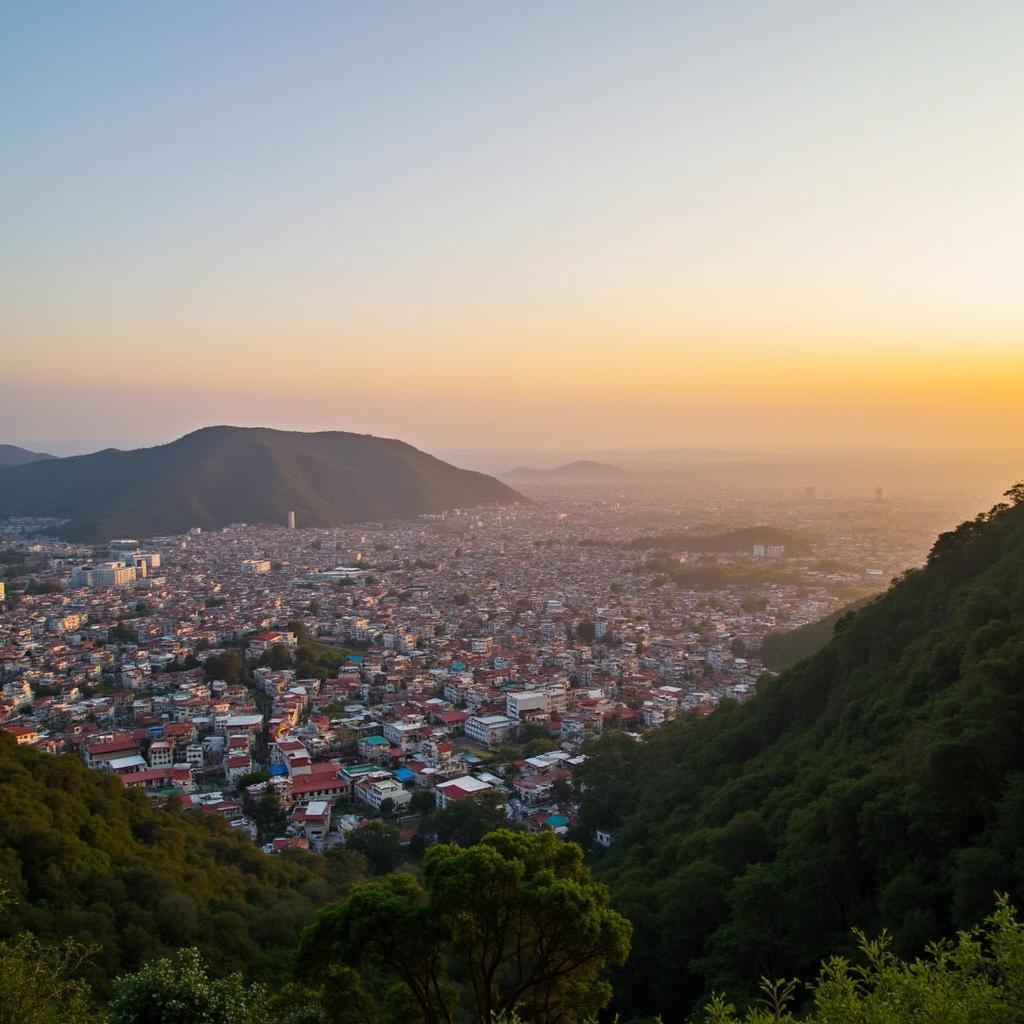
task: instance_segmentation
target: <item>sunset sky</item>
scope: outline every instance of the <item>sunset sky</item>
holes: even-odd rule
[[[49,448],[159,442],[212,422],[398,435],[422,448],[783,447],[1024,448],[1024,6],[1021,2],[580,2],[184,3],[8,3],[0,27],[0,441]]]

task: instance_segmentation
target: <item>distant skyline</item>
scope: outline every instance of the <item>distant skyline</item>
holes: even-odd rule
[[[1017,3],[580,3],[454,3],[22,4],[7,7],[0,45],[0,442],[47,450],[158,443],[214,423],[354,431],[401,438],[429,451],[711,448],[1008,451],[1024,440],[1024,124],[1024,6]]]

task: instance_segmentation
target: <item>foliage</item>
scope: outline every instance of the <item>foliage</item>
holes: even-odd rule
[[[105,1024],[267,1024],[266,998],[262,987],[245,985],[238,973],[215,981],[210,978],[198,950],[191,948],[178,951],[173,957],[150,961],[140,971],[117,979]]]
[[[30,934],[24,933],[11,940],[0,942],[0,1024],[86,1024],[94,1019],[88,985],[75,976],[90,954],[90,949],[70,940],[55,944],[46,944]]]
[[[770,584],[781,585],[791,585],[799,583],[799,575],[791,571],[776,567],[770,563],[756,566],[742,566],[731,564],[721,564],[712,561],[705,564],[682,564],[673,557],[655,555],[644,564],[645,571],[660,575],[682,587],[697,590],[719,590],[732,585],[748,587]]]
[[[707,719],[681,719],[653,733],[642,745],[612,734],[596,742],[580,771],[582,827],[616,829],[616,841],[594,867],[636,929],[633,958],[618,982],[616,1007],[626,1014],[682,1013],[714,989],[748,996],[751,977],[809,976],[822,955],[851,953],[850,928],[889,929],[896,953],[903,954],[981,919],[996,889],[1024,900],[1024,506],[1015,500],[938,539],[925,569],[908,573],[883,596],[837,624],[835,637],[821,651],[759,686],[756,698],[741,705],[725,703]]]
[[[100,948],[82,967],[82,976],[104,995],[113,977],[182,946],[199,946],[215,973],[236,970],[272,981],[286,970],[286,956],[314,911],[335,894],[324,859],[301,851],[273,857],[263,854],[250,840],[233,832],[221,817],[155,806],[141,791],[125,790],[121,780],[107,773],[90,771],[76,758],[45,754],[17,744],[0,732],[0,884],[18,899],[0,926],[0,936],[30,931],[47,943],[69,939]]]
[[[393,870],[401,863],[402,855],[399,829],[382,821],[371,821],[348,833],[345,842],[346,848],[364,856],[374,874],[383,875]]]
[[[210,655],[204,662],[205,671],[207,680],[212,681],[221,680],[233,684],[241,682],[245,679],[245,662],[240,652],[235,649],[229,649],[219,654]]]
[[[292,665],[292,655],[290,650],[287,646],[283,645],[274,645],[262,653],[258,661],[259,667],[267,667],[274,671],[289,669]]]
[[[760,653],[765,667],[775,670],[780,670],[817,653],[832,637],[838,623],[867,604],[868,600],[860,600],[841,608],[829,615],[800,627],[782,632],[768,634],[764,637]]]
[[[797,1024],[797,1020],[825,1024],[973,1024],[981,1020],[993,1024],[1017,1024],[1024,1019],[1024,926],[1004,897],[982,928],[959,932],[955,941],[940,941],[929,945],[924,957],[903,961],[892,952],[890,937],[884,933],[874,941],[857,931],[860,962],[837,956],[825,962],[814,985],[809,986],[812,1011],[798,1017],[791,1011],[797,983],[761,980],[762,999],[742,1016],[721,996],[716,996],[705,1011],[705,1024]]]
[[[509,827],[502,799],[497,793],[485,792],[474,798],[456,801],[445,808],[436,812],[431,819],[431,829],[436,835],[439,842],[466,847],[476,844],[487,834],[499,828]]]
[[[605,1005],[612,993],[602,974],[609,963],[622,963],[629,949],[630,924],[610,908],[607,891],[590,877],[578,846],[558,840],[552,833],[530,834],[499,829],[468,850],[452,845],[433,846],[424,857],[422,882],[410,875],[394,875],[353,889],[346,899],[324,909],[303,937],[298,962],[309,977],[337,963],[383,972],[381,993],[391,977],[403,985],[426,1024],[463,1020],[462,1004],[470,1005],[472,1019],[482,1023],[517,1009],[538,1024],[575,1021]]]
[[[786,555],[805,554],[811,550],[811,540],[806,535],[771,526],[753,526],[712,534],[684,533],[666,533],[655,536],[639,537],[629,542],[628,547],[636,549],[656,549],[674,552],[715,553],[750,553],[755,544],[784,546]]]

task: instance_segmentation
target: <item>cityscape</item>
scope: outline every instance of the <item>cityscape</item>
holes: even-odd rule
[[[895,576],[923,562],[931,537],[961,517],[965,498],[893,500],[880,487],[861,497],[819,497],[811,486],[792,494],[651,489],[617,484],[537,484],[527,506],[460,509],[408,521],[301,530],[292,510],[280,526],[239,524],[172,537],[115,540],[97,550],[37,537],[46,522],[11,518],[0,532],[9,591],[0,623],[3,731],[49,753],[70,753],[159,799],[177,793],[186,807],[221,816],[269,853],[298,845],[320,852],[372,818],[396,822],[407,844],[422,825],[411,806],[414,794],[430,794],[437,809],[487,793],[500,802],[510,822],[567,835],[579,824],[571,780],[587,742],[612,729],[636,738],[681,716],[709,714],[722,700],[743,701],[754,695],[764,671],[762,640],[812,623],[882,591]],[[692,531],[699,537],[747,525],[733,552],[671,554],[676,566],[723,571],[721,581],[673,579],[653,564],[659,536]],[[252,815],[266,793],[281,833],[272,835]],[[769,539],[792,537],[792,544],[759,542],[755,526],[766,524]],[[595,831],[590,842],[611,843],[611,834]],[[311,642],[322,663],[301,652]]]
[[[690,2],[686,0],[176,0],[0,1],[0,1024],[1024,1024],[1024,68],[1021,0]]]

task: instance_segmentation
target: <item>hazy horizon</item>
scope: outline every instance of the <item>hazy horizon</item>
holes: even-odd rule
[[[21,5],[8,11],[0,47],[0,119],[7,144],[0,168],[0,310],[4,381],[0,441],[44,448],[75,434],[153,444],[219,422],[362,432],[404,439],[428,451],[556,448],[570,450],[819,446],[823,449],[1003,451],[1024,435],[1024,296],[1019,285],[1024,137],[1019,130],[1024,9],[1016,3],[714,5],[565,3],[551,5],[401,4],[382,6],[308,3],[298,13],[273,5]]]

